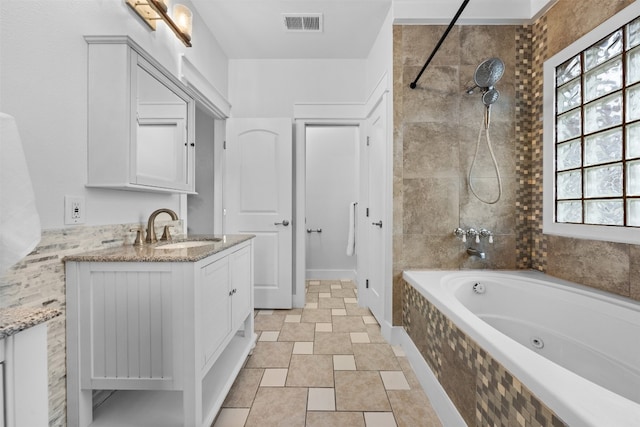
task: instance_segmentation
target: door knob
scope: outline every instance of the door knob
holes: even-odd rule
[[[289,225],[289,221],[288,220],[284,220],[281,222],[275,222],[274,225],[280,225],[287,226]]]
[[[382,228],[382,222],[381,220],[377,222],[374,222],[371,224],[379,227]]]

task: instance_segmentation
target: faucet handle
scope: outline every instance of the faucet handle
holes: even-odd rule
[[[462,228],[458,227],[455,229],[454,229],[453,233],[456,237],[460,237],[462,240],[462,242],[466,242],[466,233]]]
[[[165,225],[164,228],[163,233],[160,239],[162,241],[168,241],[172,240],[172,237],[170,233],[170,227],[169,225]]]
[[[478,243],[480,242],[480,232],[479,232],[473,228],[469,228],[466,233],[468,237],[475,237],[475,242]]]
[[[142,228],[138,228],[140,229],[130,229],[131,232],[136,231],[136,237],[134,241],[133,246],[142,246],[144,245],[144,241],[142,237],[142,232],[143,232]]]
[[[488,237],[488,241],[489,243],[493,243],[493,233],[490,231],[486,229],[481,229],[479,234],[483,237]]]

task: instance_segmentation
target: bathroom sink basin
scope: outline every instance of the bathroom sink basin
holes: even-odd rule
[[[155,248],[157,250],[166,250],[185,249],[204,246],[213,244],[222,240],[218,238],[212,238],[214,239],[200,240],[188,241],[184,241],[160,245]]]

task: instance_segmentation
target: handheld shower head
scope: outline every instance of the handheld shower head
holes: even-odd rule
[[[482,101],[485,106],[489,107],[489,106],[497,101],[500,95],[499,91],[492,87],[483,93],[482,97]]]

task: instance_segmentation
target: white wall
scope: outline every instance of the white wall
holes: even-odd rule
[[[186,48],[163,23],[159,23],[157,32],[152,32],[129,8],[123,0],[0,0],[0,111],[14,116],[18,124],[34,188],[43,229],[64,227],[63,202],[65,195],[84,196],[86,204],[86,221],[87,225],[127,223],[146,220],[150,212],[162,206],[179,210],[179,196],[86,188],[87,82],[87,46],[82,35],[129,35],[174,74],[178,73],[179,55],[183,53],[226,96],[228,70],[226,57],[210,32],[201,24],[199,16],[194,13],[193,48]]]
[[[280,59],[272,60],[233,60],[229,60],[229,97],[233,104],[231,112],[232,117],[293,117],[293,103],[325,103],[362,102],[366,96],[365,86],[366,60],[315,59],[295,60]]]
[[[356,256],[347,256],[346,251],[349,226],[349,209],[351,202],[358,201],[358,152],[359,134],[357,126],[307,126],[306,134],[306,228],[322,229],[322,233],[307,233],[306,258],[307,279],[355,279]]]

